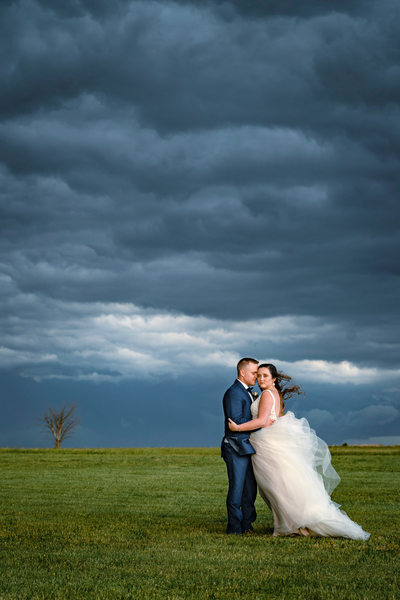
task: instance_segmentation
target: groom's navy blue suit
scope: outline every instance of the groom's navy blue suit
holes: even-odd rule
[[[226,502],[228,515],[227,533],[241,533],[252,530],[252,524],[256,518],[256,511],[254,505],[257,492],[257,486],[252,469],[251,456],[255,452],[249,441],[249,432],[234,432],[229,430],[228,417],[238,424],[246,422],[252,419],[250,407],[251,403],[250,395],[243,384],[237,380],[226,392],[223,399],[223,404],[225,419],[225,433],[221,447],[221,454],[226,464],[227,468],[229,483],[228,493]]]

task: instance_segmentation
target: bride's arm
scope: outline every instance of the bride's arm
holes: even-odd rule
[[[229,429],[232,431],[251,431],[255,429],[262,428],[266,427],[271,425],[273,421],[270,418],[272,408],[272,404],[274,401],[270,393],[263,392],[260,399],[258,417],[244,423],[237,425],[232,419],[228,419]]]

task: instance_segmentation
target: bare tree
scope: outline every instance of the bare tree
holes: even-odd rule
[[[60,448],[62,442],[73,434],[73,431],[80,421],[72,416],[76,406],[71,406],[70,408],[62,407],[59,411],[49,408],[47,413],[45,413],[42,422],[45,426],[44,432],[49,433],[54,438],[55,448]]]

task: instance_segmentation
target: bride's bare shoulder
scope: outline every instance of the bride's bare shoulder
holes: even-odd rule
[[[265,390],[261,393],[260,397],[260,401],[267,402],[271,402],[271,404],[273,400],[273,396],[267,391],[269,390]]]

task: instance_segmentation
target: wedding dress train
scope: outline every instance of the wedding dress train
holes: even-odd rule
[[[271,426],[263,428],[251,433],[250,440],[256,452],[252,457],[253,468],[260,494],[270,507],[274,517],[274,535],[288,535],[293,534],[327,536],[366,540],[371,536],[348,517],[346,513],[339,509],[339,505],[331,500],[330,495],[341,480],[331,463],[331,456],[327,444],[316,435],[304,418],[298,419],[291,411],[277,419],[274,401],[271,412],[271,418],[274,422]],[[253,419],[258,416],[259,398],[251,406]]]

